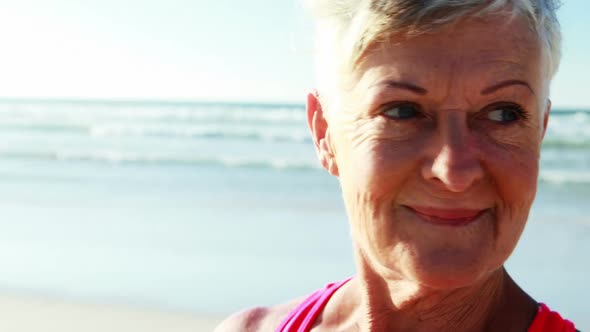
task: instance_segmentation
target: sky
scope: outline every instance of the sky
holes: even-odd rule
[[[306,92],[313,86],[312,24],[300,0],[104,0],[0,0],[0,98],[103,99],[275,102],[304,103]],[[587,36],[590,32],[590,0],[563,0],[559,14],[564,36],[564,54],[560,70],[552,85],[552,100],[556,108],[590,108],[590,97],[587,92],[590,81],[590,43]]]

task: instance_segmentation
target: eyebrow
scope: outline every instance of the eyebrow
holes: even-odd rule
[[[425,95],[429,92],[426,89],[410,83],[392,80],[388,80],[382,83],[385,85],[388,87],[406,90],[420,95]]]
[[[480,91],[481,95],[488,95],[493,93],[499,90],[510,86],[517,85],[523,86],[529,89],[533,94],[534,95],[535,93],[528,83],[524,81],[518,80],[506,80],[493,85],[482,90]]]
[[[529,89],[534,96],[535,92],[534,91],[527,82],[520,80],[506,80],[493,85],[480,91],[481,95],[488,95],[493,93],[501,89],[506,88],[510,86],[517,85],[523,86]],[[394,88],[406,90],[420,95],[426,95],[428,92],[428,90],[419,86],[407,82],[391,80],[388,80],[382,83],[390,88]]]

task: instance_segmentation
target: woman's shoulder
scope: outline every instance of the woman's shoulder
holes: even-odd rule
[[[276,330],[286,316],[305,300],[306,296],[292,300],[286,303],[271,307],[257,307],[251,308],[235,313],[224,320],[214,331],[215,332],[271,332]]]

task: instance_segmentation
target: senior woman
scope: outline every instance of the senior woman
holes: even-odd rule
[[[308,120],[319,159],[326,170],[339,179],[349,219],[357,272],[353,278],[331,284],[313,294],[276,307],[250,309],[230,317],[218,327],[218,331],[575,331],[573,324],[530,297],[509,276],[503,266],[516,245],[523,230],[536,192],[541,143],[547,126],[550,108],[549,86],[560,61],[560,34],[553,1],[548,0],[311,0],[317,20],[317,55],[318,89],[307,97]]]

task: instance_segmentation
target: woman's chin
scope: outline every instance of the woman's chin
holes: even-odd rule
[[[437,271],[433,273],[415,273],[414,277],[417,283],[428,288],[440,290],[448,290],[461,288],[476,284],[478,281],[482,280],[482,277],[487,274],[481,271],[473,272],[460,271],[459,273],[447,271]]]
[[[404,277],[414,281],[418,284],[433,289],[455,289],[469,286],[475,284],[484,279],[495,271],[501,268],[501,265],[495,266],[481,257],[472,252],[450,251],[448,252],[439,252],[427,257],[421,256],[415,256],[407,258],[401,267]]]

